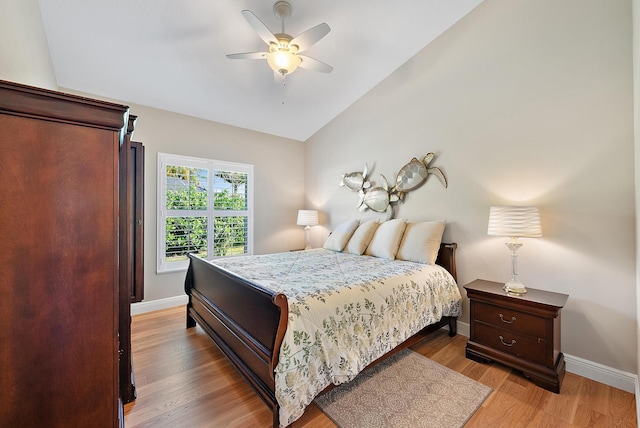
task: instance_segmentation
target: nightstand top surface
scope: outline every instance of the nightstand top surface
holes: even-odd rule
[[[496,282],[479,279],[477,279],[463,286],[468,291],[483,293],[500,296],[511,299],[516,299],[533,302],[558,308],[562,308],[565,304],[569,296],[564,294],[541,290],[527,287],[527,293],[521,296],[507,294],[503,288],[504,284]]]

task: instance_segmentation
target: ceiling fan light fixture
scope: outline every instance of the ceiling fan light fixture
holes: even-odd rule
[[[284,76],[295,71],[301,62],[301,58],[296,55],[287,48],[277,47],[271,49],[267,56],[267,61],[270,67],[276,72]]]

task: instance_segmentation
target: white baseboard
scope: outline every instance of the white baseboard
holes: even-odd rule
[[[131,304],[131,315],[137,315],[158,310],[171,308],[174,307],[184,305],[188,303],[188,295],[182,295],[173,297],[156,300],[149,301],[145,301]]]
[[[460,322],[462,321],[457,321],[457,333],[464,336],[468,338],[470,335],[470,326],[468,323]]]
[[[590,379],[631,393],[636,393],[638,386],[638,377],[637,375],[622,371],[571,355],[565,354],[566,370],[570,372]]]
[[[566,370],[570,372],[624,391],[635,394],[637,403],[637,409],[640,409],[640,389],[638,377],[637,375],[625,372],[587,360],[564,353]],[[470,327],[468,323],[457,321],[458,334],[468,337],[470,336]]]

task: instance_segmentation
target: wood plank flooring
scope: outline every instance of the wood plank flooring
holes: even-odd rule
[[[271,415],[267,407],[225,358],[200,327],[185,329],[185,307],[180,307],[134,316],[132,327],[132,341],[134,369],[138,397],[136,401],[125,405],[125,424],[127,428],[162,427],[180,428],[218,427],[225,428],[270,427]],[[534,385],[520,374],[498,364],[480,364],[465,358],[466,337],[460,335],[451,338],[442,330],[413,346],[413,350],[419,352],[437,362],[495,389],[465,427],[637,427],[634,395],[570,373],[565,375],[560,394],[554,394]],[[292,424],[294,428],[328,428],[336,426],[312,403],[301,419]]]

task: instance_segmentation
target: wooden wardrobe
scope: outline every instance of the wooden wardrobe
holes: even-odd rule
[[[129,211],[124,211],[122,201],[131,196],[127,193],[130,170],[121,161],[122,149],[131,133],[128,107],[8,82],[0,82],[0,268],[0,426],[39,427],[123,427],[122,392],[129,391],[128,399],[136,398],[131,374],[122,372],[130,369],[130,279],[129,267],[134,266],[130,236],[122,237],[123,230],[133,230],[125,222],[132,221]]]

